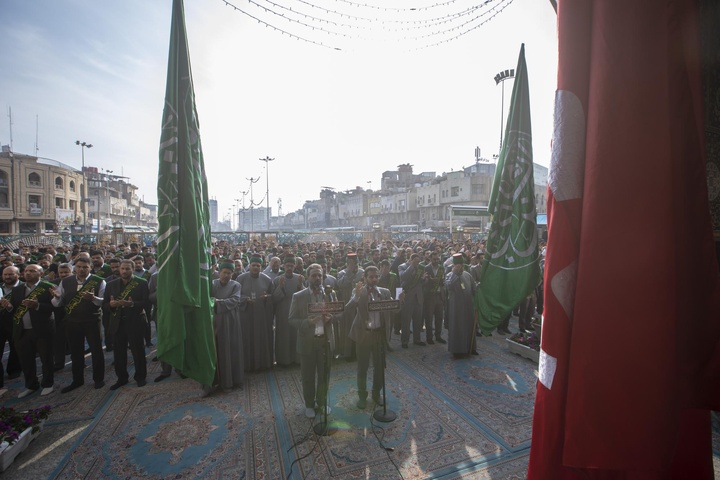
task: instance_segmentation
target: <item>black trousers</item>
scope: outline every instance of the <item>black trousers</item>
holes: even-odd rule
[[[0,321],[0,358],[4,351],[5,343],[7,342],[9,346],[9,353],[6,368],[7,375],[12,375],[20,373],[22,370],[19,356],[12,338],[12,320],[9,318],[5,318]],[[0,388],[4,387],[4,375],[0,366]]]
[[[114,359],[114,368],[119,382],[127,382],[129,376],[127,370],[127,348],[120,347],[129,344],[132,353],[135,370],[134,378],[136,381],[141,380],[145,380],[147,375],[147,366],[145,354],[144,340],[145,322],[144,316],[130,318],[122,318],[119,323],[118,329],[114,336],[117,348],[113,349]]]
[[[433,335],[437,338],[441,337],[443,328],[443,323],[444,309],[441,295],[438,291],[434,293],[429,293],[424,296],[423,311],[427,339],[432,339]]]
[[[69,351],[65,331],[64,312],[57,314],[59,309],[55,309],[55,328],[56,326],[55,334],[53,338],[53,362],[55,367],[57,368],[65,365],[66,352]]]
[[[78,384],[84,384],[84,373],[85,363],[84,356],[85,348],[84,344],[86,339],[91,351],[93,374],[93,381],[99,382],[104,380],[105,368],[104,356],[102,348],[102,341],[100,329],[100,320],[82,322],[65,322],[65,329],[68,342],[70,348],[72,365],[73,383]]]
[[[44,388],[52,387],[54,383],[53,354],[53,334],[37,336],[34,329],[23,329],[19,337],[16,341],[16,347],[20,357],[20,361],[25,380],[25,388],[33,390],[37,390],[40,386],[37,376],[36,356],[40,356],[43,377],[41,386]]]
[[[111,311],[108,309],[103,308],[102,313],[102,321],[104,341],[105,347],[112,349],[114,344],[114,338],[113,334],[109,332],[109,326]]]
[[[317,337],[313,339],[313,351],[309,354],[300,354],[301,370],[301,377],[303,389],[303,396],[306,408],[314,408],[316,401],[318,406],[323,407],[326,405],[327,396],[329,359],[328,356],[329,349],[327,336],[323,335],[322,337]]]
[[[369,342],[357,345],[357,382],[359,398],[367,399],[367,373],[369,366],[370,360],[372,357],[373,371],[372,396],[373,400],[379,398],[379,393],[382,387],[383,373],[382,354],[381,349],[385,340],[385,331],[383,327],[375,331],[371,332]]]

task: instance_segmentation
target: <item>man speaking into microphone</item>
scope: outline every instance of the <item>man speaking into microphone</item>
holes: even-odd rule
[[[364,283],[358,282],[346,307],[349,315],[354,315],[354,319],[348,336],[355,342],[357,353],[357,374],[358,398],[357,407],[363,410],[366,406],[367,393],[367,372],[371,355],[372,356],[373,370],[372,400],[375,404],[382,406],[380,391],[383,386],[383,362],[381,349],[384,347],[386,326],[389,321],[389,312],[369,311],[368,304],[372,302],[393,300],[388,289],[377,286],[379,278],[379,269],[374,266],[367,266],[364,272]]]
[[[301,376],[305,406],[305,417],[314,418],[316,405],[321,413],[330,413],[330,409],[327,403],[327,394],[329,374],[329,357],[332,346],[328,344],[334,339],[332,320],[333,316],[329,313],[309,313],[309,306],[326,303],[326,296],[322,285],[323,275],[322,267],[318,264],[311,264],[307,270],[309,287],[293,294],[288,320],[291,326],[297,328],[297,338],[296,349],[300,358],[301,370]]]

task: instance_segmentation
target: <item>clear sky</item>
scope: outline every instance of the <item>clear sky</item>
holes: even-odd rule
[[[255,204],[265,200],[265,156],[276,159],[270,163],[270,205],[276,215],[278,197],[284,214],[301,208],[304,201],[317,198],[322,185],[342,190],[358,187],[378,189],[382,172],[410,163],[416,173],[454,171],[473,163],[476,145],[489,160],[499,149],[502,88],[492,80],[499,71],[515,67],[521,43],[525,43],[529,76],[535,163],[549,165],[557,64],[556,16],[548,0],[421,0],[233,0],[233,4],[259,21],[217,0],[185,0],[186,22],[210,197],[218,199],[220,220],[242,199],[252,177],[261,179],[252,187]],[[0,144],[10,144],[9,106],[12,110],[12,150],[34,155],[38,120],[38,155],[80,168],[81,154],[76,139],[95,145],[86,152],[86,164],[128,176],[146,202],[155,203],[159,139],[165,88],[172,0],[127,0],[103,3],[94,0],[1,0],[0,8],[3,30],[0,45],[0,102],[4,110],[0,127]],[[278,28],[326,46],[319,46],[281,33]],[[505,109],[509,103],[512,83],[505,84]],[[298,20],[294,23],[261,7]],[[496,13],[490,21],[469,30]],[[290,8],[304,13],[293,17]]]

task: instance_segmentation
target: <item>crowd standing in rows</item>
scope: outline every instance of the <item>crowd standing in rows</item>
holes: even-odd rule
[[[329,360],[357,361],[358,408],[365,408],[368,396],[367,373],[371,360],[374,367],[371,399],[380,404],[380,348],[392,353],[391,338],[399,335],[401,348],[421,347],[443,343],[454,357],[477,355],[477,316],[472,303],[480,283],[484,252],[483,242],[427,240],[400,242],[321,242],[284,244],[256,241],[235,245],[220,241],[212,247],[213,273],[214,328],[217,358],[215,384],[203,386],[205,396],[217,389],[226,391],[243,386],[246,373],[300,365],[306,416],[331,408],[325,403]],[[154,245],[97,245],[77,242],[73,245],[24,245],[0,251],[3,296],[0,300],[0,344],[9,344],[9,355],[4,369],[10,379],[24,373],[25,387],[18,396],[22,399],[40,389],[43,396],[54,392],[54,373],[64,368],[69,354],[73,381],[59,390],[64,394],[85,385],[85,354],[91,353],[93,387],[99,389],[105,387],[105,352],[112,352],[117,381],[109,388],[113,391],[129,383],[127,358],[128,347],[134,362],[134,381],[138,388],[147,385],[146,348],[152,347],[151,322],[157,319],[157,270]],[[542,308],[542,287],[518,305],[520,331],[532,331],[531,320]],[[346,305],[342,313],[309,313],[308,303],[341,302]],[[399,311],[369,311],[368,303],[399,298]],[[172,375],[172,366],[161,362],[161,374],[154,379],[157,383]],[[509,315],[496,331],[507,335]],[[42,380],[37,378],[36,355],[42,364]],[[0,395],[5,394],[4,375],[0,375]]]

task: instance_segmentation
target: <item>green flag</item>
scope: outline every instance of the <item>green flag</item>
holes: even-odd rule
[[[505,133],[506,142],[502,147],[496,171],[488,209],[492,219],[486,247],[486,253],[480,280],[482,286],[476,293],[475,304],[482,332],[486,335],[490,334],[521,300],[528,296],[540,282],[540,278],[534,185],[531,127],[527,71],[523,44],[520,51],[512,97]]]
[[[182,0],[173,0],[173,6],[165,103],[162,121],[158,182],[158,263],[159,267],[157,296],[158,314],[158,358],[204,385],[211,385],[215,374],[215,351],[210,290],[210,259],[211,249],[208,194],[188,50]]]

